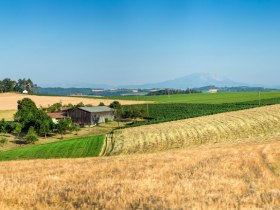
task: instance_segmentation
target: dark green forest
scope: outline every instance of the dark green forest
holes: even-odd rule
[[[26,90],[30,93],[34,93],[33,92],[36,87],[36,83],[35,85],[31,79],[20,79],[17,81],[13,80],[9,78],[4,78],[6,79],[0,80],[0,93],[11,92],[22,92],[25,90]]]

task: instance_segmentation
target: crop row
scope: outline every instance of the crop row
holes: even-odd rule
[[[221,113],[240,110],[253,108],[261,106],[269,105],[278,104],[280,103],[280,98],[274,98],[272,99],[266,99],[261,101],[255,100],[257,101],[251,101],[239,103],[214,104],[191,104],[183,103],[163,104],[133,105],[124,107],[124,110],[130,109],[133,107],[136,109],[140,110],[144,113],[143,117],[147,120],[143,121],[136,121],[126,126],[129,127],[133,127],[143,125],[154,124],[158,123],[178,120],[203,116]]]
[[[247,110],[242,110],[235,112],[231,112],[214,115],[163,123],[123,129],[115,131],[113,135],[114,143],[113,150],[109,153],[112,155],[142,153],[168,150],[169,149],[182,148],[191,146],[204,144],[227,143],[242,141],[254,141],[258,139],[264,140],[271,137],[279,135],[280,115],[279,109],[280,105],[274,105],[272,106],[263,107]]]

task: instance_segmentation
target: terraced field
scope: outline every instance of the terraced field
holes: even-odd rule
[[[263,139],[269,136],[280,132],[280,105],[273,105],[270,106],[220,114],[189,119],[170,122],[153,125],[149,125],[119,130],[117,130],[113,133],[113,137],[107,140],[108,149],[103,153],[107,155],[131,154],[140,153],[160,151],[176,148],[182,148],[196,145],[238,141],[238,139],[246,139],[248,140],[260,137]]]

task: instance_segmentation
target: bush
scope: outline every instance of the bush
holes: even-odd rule
[[[76,133],[76,136],[77,134],[80,129],[80,125],[77,123],[72,123],[72,131],[73,129]]]
[[[8,141],[8,139],[4,137],[0,137],[0,146],[3,147]]]
[[[37,140],[38,142],[38,137],[35,131],[34,127],[30,127],[27,134],[26,134],[25,138],[25,142],[28,143],[32,143],[34,144]]]
[[[109,106],[109,107],[117,110],[117,109],[121,109],[121,105],[119,101],[113,101]]]
[[[147,112],[143,109],[141,109],[135,106],[131,106],[130,108],[123,111],[122,114],[122,118],[142,118],[146,116],[147,114]]]
[[[81,107],[85,107],[84,103],[82,102],[81,102],[77,104],[73,107],[77,108]]]
[[[57,125],[56,126],[57,131],[60,135],[61,133],[61,139],[63,139],[63,135],[67,132],[65,131],[71,131],[73,130],[72,121],[70,118],[65,118],[67,119],[63,119],[59,120]]]
[[[4,133],[4,134],[8,132],[8,124],[3,118],[0,122],[0,133]]]
[[[62,103],[61,102],[59,103],[55,103],[48,107],[47,110],[49,112],[60,112],[62,108]]]
[[[22,124],[18,122],[14,122],[11,127],[12,127],[12,130],[14,134],[15,134],[18,138],[23,128],[23,125]]]
[[[98,106],[104,106],[106,105],[102,102],[100,102]]]

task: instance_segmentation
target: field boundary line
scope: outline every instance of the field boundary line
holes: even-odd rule
[[[107,144],[107,135],[109,134],[105,134],[104,138],[104,142],[101,150],[99,154],[99,156],[104,156],[105,150],[106,152]]]
[[[105,135],[104,143],[101,151],[99,155],[100,156],[110,156],[111,152],[113,151],[114,147],[113,132],[110,133]]]

